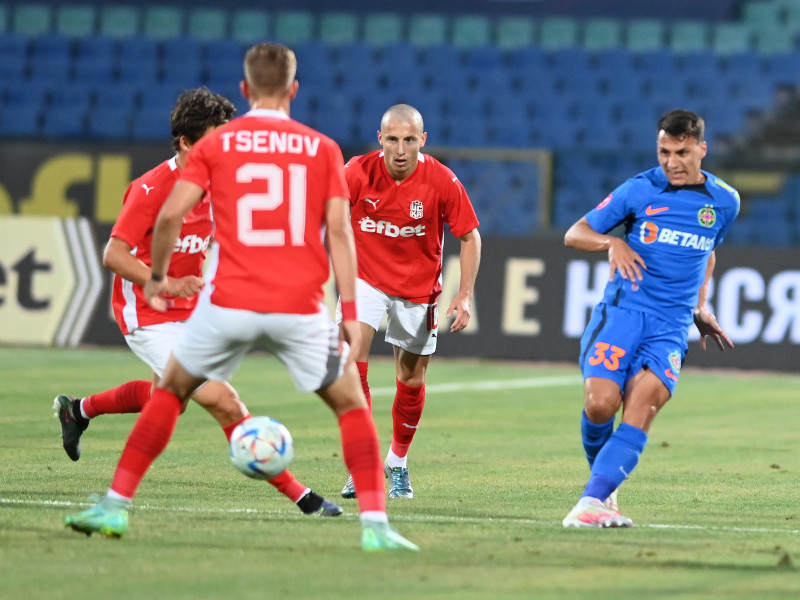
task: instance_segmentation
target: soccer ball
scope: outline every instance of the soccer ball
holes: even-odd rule
[[[288,467],[294,455],[293,437],[285,426],[276,420],[265,416],[248,418],[235,428],[232,434],[230,442],[230,456],[234,466],[246,476],[257,479],[269,479],[278,475]]]

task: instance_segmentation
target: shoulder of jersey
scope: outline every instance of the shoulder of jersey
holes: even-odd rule
[[[732,196],[738,201],[740,199],[738,191],[734,188],[718,177],[712,174],[707,173],[708,178],[713,186],[725,191]]]

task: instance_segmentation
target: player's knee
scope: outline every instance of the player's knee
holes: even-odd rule
[[[621,396],[618,391],[608,390],[588,390],[585,397],[584,409],[589,420],[594,423],[605,423],[615,415],[621,404]]]

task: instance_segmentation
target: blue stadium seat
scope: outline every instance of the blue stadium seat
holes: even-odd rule
[[[23,137],[27,138],[39,136],[40,130],[40,124],[41,118],[39,107],[34,105],[29,104],[24,106],[18,106],[13,111],[4,108],[0,113],[0,135],[7,137]]]
[[[425,14],[421,13],[412,15],[409,19],[408,30],[408,41],[416,47],[436,46],[438,47],[448,44],[448,20],[445,16],[438,14]]]
[[[41,132],[44,137],[52,139],[79,139],[84,137],[85,133],[85,128],[86,110],[66,104],[56,104],[49,107],[43,112],[42,127]]]
[[[165,40],[161,43],[160,76],[161,83],[179,83],[187,87],[196,87],[204,80],[202,48],[200,42],[192,38],[184,37],[176,37]]]
[[[402,15],[394,13],[369,13],[364,16],[363,30],[363,40],[368,44],[375,47],[381,47],[405,42],[405,23]]]
[[[169,120],[169,115],[177,94],[169,104],[169,107],[153,105],[154,107],[147,107],[135,110],[131,118],[131,126],[130,131],[132,139],[145,141],[166,140],[171,139]]]
[[[196,7],[190,10],[188,17],[188,23],[187,30],[188,36],[198,40],[219,40],[224,39],[229,35],[228,24],[229,13],[226,9],[218,8]]]
[[[106,112],[110,112],[117,107],[127,112],[132,110],[136,102],[139,88],[137,84],[117,82],[113,85],[95,87],[94,96],[93,109]]]
[[[237,41],[248,46],[271,38],[272,34],[271,25],[271,14],[265,10],[253,9],[238,9],[233,12],[230,25],[231,33],[231,37]]]
[[[23,77],[27,62],[28,42],[27,38],[21,35],[12,33],[0,35],[0,81],[7,82],[15,82]]]
[[[110,5],[101,7],[99,29],[100,34],[106,36],[116,39],[122,39],[136,36],[140,34],[140,12],[136,6]]]
[[[88,4],[72,5],[68,4],[57,8],[55,28],[56,33],[75,38],[81,38],[91,36],[96,33],[97,17],[97,11],[96,7]]]
[[[15,7],[12,23],[12,28],[14,32],[30,37],[35,37],[49,34],[52,30],[53,24],[52,25],[53,17],[51,7],[45,4],[20,4]]]
[[[158,77],[158,42],[154,39],[143,37],[130,37],[119,41],[117,66],[119,81],[129,83],[134,83],[141,86],[146,86],[154,84]]]
[[[166,40],[184,35],[184,13],[182,8],[174,6],[156,4],[144,7],[143,34],[148,37],[159,40]]]
[[[113,80],[115,76],[116,60],[111,56],[104,57],[78,57],[73,60],[71,78],[75,81],[97,84],[107,84]]]
[[[123,140],[129,138],[131,135],[132,106],[113,106],[109,105],[94,109],[88,118],[86,135],[91,139],[106,140]]]

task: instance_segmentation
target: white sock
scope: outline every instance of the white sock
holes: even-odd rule
[[[365,511],[360,513],[359,517],[362,525],[369,523],[367,522],[376,523],[388,523],[388,518],[385,512],[381,511]]]
[[[402,468],[407,468],[407,455],[402,457],[397,456],[390,448],[385,459],[385,463],[388,467],[393,468],[399,467]]]
[[[80,411],[82,417],[88,420],[91,418],[86,414],[84,410],[83,405],[86,399],[87,398],[82,398],[79,403]]]

